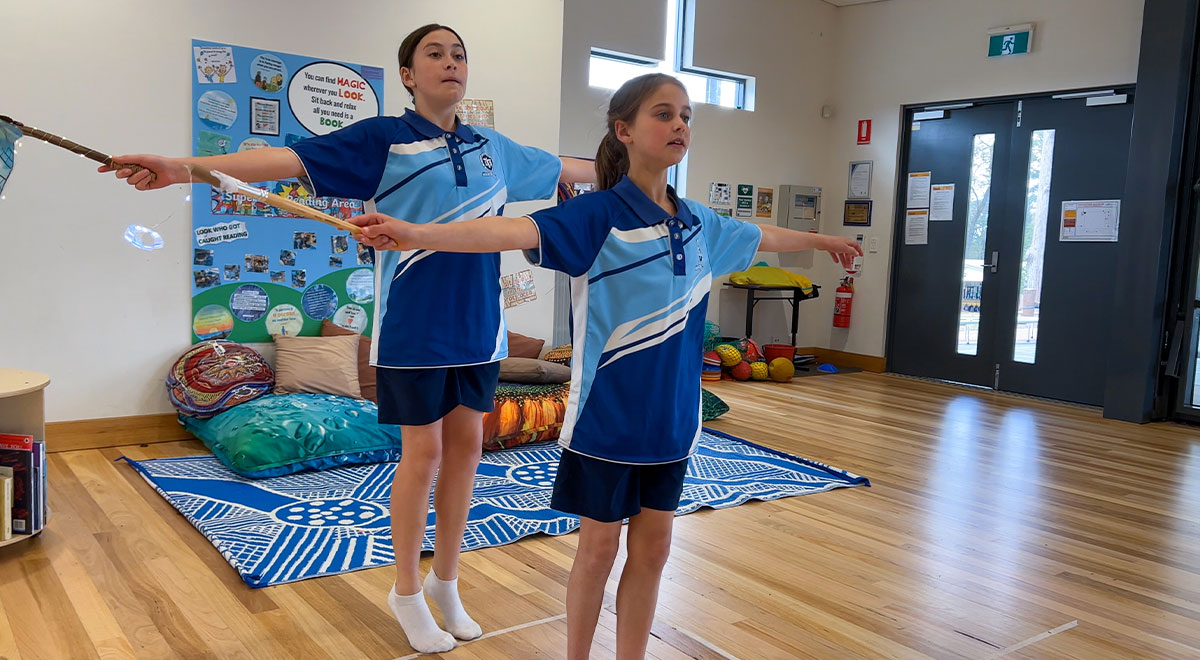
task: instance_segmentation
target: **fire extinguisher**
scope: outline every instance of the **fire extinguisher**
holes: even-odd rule
[[[840,286],[836,289],[833,327],[840,328],[848,328],[850,325],[850,321],[853,299],[853,278],[847,277],[842,279]]]

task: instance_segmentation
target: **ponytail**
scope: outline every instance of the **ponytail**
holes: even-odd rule
[[[595,158],[596,182],[598,191],[612,188],[627,174],[629,167],[628,153],[625,145],[618,140],[612,128],[610,128],[605,135],[600,144]]]

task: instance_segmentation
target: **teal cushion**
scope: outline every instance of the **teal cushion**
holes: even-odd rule
[[[400,457],[401,442],[399,426],[379,425],[376,405],[369,401],[323,394],[288,394],[264,396],[236,406],[208,419],[180,416],[181,423],[204,443],[223,464],[236,473],[251,478],[260,478],[347,465],[397,461]]]
[[[714,394],[706,390],[702,389],[702,421],[710,421],[715,419],[728,412],[730,408],[727,403]]]

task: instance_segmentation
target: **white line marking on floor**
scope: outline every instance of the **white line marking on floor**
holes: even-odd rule
[[[458,642],[456,648],[487,639],[493,637],[563,619],[566,617],[566,613],[534,621],[487,633],[473,640]],[[397,658],[395,660],[412,660],[426,654],[420,653],[415,653]]]
[[[1034,636],[1021,642],[1005,648],[988,657],[988,660],[992,660],[1016,651],[1031,645],[1047,638],[1075,627],[1079,624],[1077,619]]]
[[[728,660],[740,660],[740,659],[705,639],[685,629],[679,628],[673,628],[683,634],[698,642],[704,646]]]

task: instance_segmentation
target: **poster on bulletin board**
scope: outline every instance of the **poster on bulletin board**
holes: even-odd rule
[[[317,335],[323,320],[370,335],[375,310],[373,253],[336,228],[290,214],[240,194],[223,193],[205,184],[193,184],[192,342],[222,338],[240,342],[267,342],[274,334]],[[193,155],[211,156],[269,147],[286,147],[306,138],[327,133],[382,112],[384,71],[380,68],[193,39],[190,75],[193,91]],[[345,219],[365,212],[362,200],[316,197],[295,181],[249,182],[331,215]]]
[[[495,117],[494,100],[470,99],[463,98],[456,107],[456,113],[463,123],[482,126],[493,129],[495,128]]]

